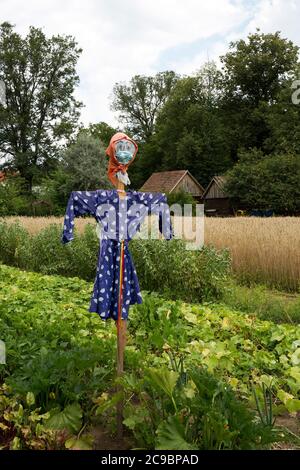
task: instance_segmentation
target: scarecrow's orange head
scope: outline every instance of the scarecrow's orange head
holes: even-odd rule
[[[134,159],[138,151],[138,147],[136,143],[124,133],[118,132],[112,136],[109,145],[106,150],[106,153],[109,158],[108,175],[111,182],[116,186],[118,185],[118,179],[115,174],[120,171],[124,174],[127,174],[127,169]]]

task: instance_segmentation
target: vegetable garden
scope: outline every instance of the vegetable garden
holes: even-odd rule
[[[280,425],[280,416],[295,416],[300,408],[300,325],[278,324],[230,308],[220,301],[204,300],[201,304],[167,299],[159,294],[143,291],[144,304],[132,306],[128,324],[129,334],[126,352],[126,372],[122,379],[125,406],[124,411],[126,434],[119,448],[172,449],[254,449],[284,445],[292,440],[294,448],[298,446],[299,438]],[[115,429],[115,406],[120,397],[115,378],[116,343],[114,322],[102,322],[97,315],[86,312],[92,284],[81,279],[44,275],[0,265],[0,324],[1,338],[6,344],[7,362],[0,366],[0,444],[2,449],[77,449],[105,448],[103,441],[97,441],[96,431],[100,429],[113,440]]]

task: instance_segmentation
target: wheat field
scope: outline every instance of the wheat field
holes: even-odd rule
[[[269,218],[251,217],[215,218],[206,218],[205,225],[205,243],[210,244],[218,248],[229,248],[232,258],[232,266],[234,272],[245,279],[266,283],[273,286],[289,290],[299,290],[300,284],[300,217],[273,217]]]
[[[300,284],[300,217],[272,217],[268,218],[250,217],[232,217],[228,218],[206,217],[204,223],[204,241],[206,245],[211,245],[219,249],[228,248],[231,254],[233,272],[239,277],[247,281],[262,282],[277,288],[294,291],[299,290]],[[34,234],[53,223],[63,225],[63,217],[5,217],[5,221],[9,223],[20,221],[30,234]],[[76,227],[80,234],[87,223],[95,224],[94,219],[86,218],[77,218]]]

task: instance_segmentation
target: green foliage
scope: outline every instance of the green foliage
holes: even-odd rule
[[[242,402],[236,399],[231,387],[214,377],[204,369],[198,368],[193,368],[187,371],[189,380],[186,388],[177,382],[178,374],[165,368],[149,369],[142,380],[143,385],[133,388],[127,383],[127,393],[136,393],[140,403],[138,408],[143,409],[144,413],[143,421],[129,417],[123,422],[132,429],[141,446],[154,445],[156,449],[183,450],[203,449],[207,450],[238,449],[250,449],[263,447],[276,440],[276,435],[270,426],[255,420],[254,411],[250,412]],[[152,437],[152,428],[156,428],[157,438]],[[128,416],[132,415],[132,405],[127,410]],[[144,441],[146,436],[149,441]],[[150,442],[151,436],[154,441]]]
[[[25,401],[21,396],[12,393],[11,389],[3,384],[0,388],[0,450],[18,450],[22,449],[41,450],[60,449],[63,447],[59,434],[47,428],[46,424],[49,417],[49,413],[41,413],[40,408],[33,408],[34,403]]]
[[[153,134],[156,117],[159,110],[165,102],[178,78],[176,74],[172,71],[158,72],[154,77],[137,75],[131,79],[129,85],[118,83],[114,84],[112,109],[120,113],[120,119],[122,119],[129,133],[141,140],[146,140]]]
[[[280,37],[280,32],[265,34],[258,29],[255,33],[249,34],[246,40],[241,39],[230,44],[231,51],[221,57],[224,68],[227,92],[238,98],[246,100],[248,104],[252,104],[256,105],[262,101],[268,102],[276,99],[286,75],[292,72],[298,63],[298,55],[299,47],[288,40]]]
[[[167,201],[170,206],[173,204],[178,204],[182,207],[186,204],[191,204],[193,209],[193,216],[194,214],[195,207],[197,202],[190,193],[183,191],[185,190],[181,190],[176,192],[171,193],[167,193]]]
[[[226,251],[220,251],[206,247],[200,250],[187,250],[183,241],[179,240],[137,240],[130,241],[130,247],[137,270],[141,287],[145,290],[151,290],[163,293],[171,298],[179,298],[189,301],[197,301],[213,299],[220,297],[229,271],[230,263],[229,256]],[[8,224],[0,221],[0,261],[24,269],[36,271],[46,274],[59,274],[67,276],[77,276],[87,280],[94,280],[99,242],[95,230],[92,225],[88,224],[82,236],[75,234],[75,238],[69,245],[65,246],[61,243],[62,228],[54,224],[40,231],[37,235],[31,236],[18,224]],[[181,277],[177,276],[180,271]]]
[[[45,190],[45,195],[46,199],[50,200],[56,213],[63,213],[71,191],[76,190],[93,190],[100,187],[105,188],[110,188],[111,184],[108,179],[107,172],[108,159],[105,153],[105,149],[103,143],[95,137],[90,136],[85,132],[80,132],[76,141],[65,150],[56,169],[43,183]]]
[[[253,388],[253,392],[256,403],[257,408],[261,422],[267,426],[272,427],[275,423],[275,418],[273,418],[272,399],[272,394],[271,387],[267,387],[264,382],[260,385],[261,389],[261,393],[263,398],[263,406],[261,403],[259,399],[258,394],[255,389],[256,388]]]
[[[224,118],[219,110],[220,104],[220,74],[214,63],[207,63],[195,76],[181,78],[174,87],[168,99],[159,114],[156,126],[156,135],[157,147],[161,149],[162,154],[160,168],[169,170],[188,169],[197,180],[205,186],[215,174],[221,174],[231,166],[230,157],[230,150]]]
[[[229,51],[221,57],[222,69],[218,70],[214,63],[207,63],[195,75],[180,77],[171,89],[168,97],[158,113],[154,131],[146,139],[140,149],[139,158],[133,168],[133,183],[140,187],[154,171],[188,169],[205,187],[213,175],[222,174],[233,166],[240,178],[235,183],[236,193],[239,197],[238,189],[241,185],[242,197],[247,197],[247,190],[253,189],[250,195],[253,199],[247,199],[250,209],[258,203],[263,208],[271,205],[283,212],[294,210],[295,205],[299,204],[299,196],[291,190],[299,185],[297,178],[293,176],[296,163],[291,163],[289,154],[299,156],[299,107],[291,101],[292,83],[299,77],[299,68],[298,47],[289,40],[281,37],[280,32],[265,34],[258,30],[246,38],[231,43]],[[247,167],[234,166],[243,150],[247,152],[253,148],[257,148],[267,155],[286,155],[285,162],[280,163],[274,158],[266,168],[257,167],[247,175]],[[259,201],[254,197],[259,187]],[[133,125],[135,118],[129,116],[130,124]],[[259,156],[256,152],[256,162],[259,163]]]
[[[182,357],[185,357],[186,368],[200,363],[208,368],[208,371],[225,378],[231,386],[243,396],[252,396],[252,384],[260,385],[264,382],[268,387],[272,381],[275,396],[283,390],[288,393],[289,407],[297,406],[300,389],[299,350],[300,330],[299,325],[291,325],[285,324],[277,325],[269,321],[261,321],[253,315],[247,315],[237,310],[232,310],[224,305],[217,304],[205,305],[192,305],[179,302],[166,301],[158,296],[151,295],[145,298],[143,304],[133,306],[130,314],[129,331],[135,337],[134,344],[148,357],[151,352],[157,357],[161,353],[165,364],[171,363],[173,370],[179,374],[179,383],[186,384],[186,377],[182,370]],[[161,361],[157,360],[154,365],[160,365]],[[276,405],[273,413],[277,412]]]
[[[119,130],[112,127],[106,123],[102,121],[101,122],[93,124],[88,124],[90,125],[86,128],[82,127],[79,131],[79,134],[84,134],[94,138],[95,140],[96,138],[98,142],[101,141],[102,145],[106,148],[109,144],[111,138],[115,133],[119,132]]]
[[[24,195],[24,179],[18,176],[6,177],[5,181],[0,183],[0,216],[11,215],[20,215],[25,214],[30,211],[30,206],[29,208],[30,201],[26,195]]]
[[[6,106],[0,105],[0,152],[11,157],[4,162],[6,166],[19,171],[21,176],[25,178],[30,193],[34,178],[38,178],[54,167],[56,162],[58,151],[63,146],[62,141],[70,138],[76,128],[81,104],[73,96],[74,90],[79,80],[75,68],[81,51],[73,37],[57,35],[47,38],[42,29],[31,26],[26,37],[21,36],[10,23],[6,22],[0,25],[0,79],[4,81],[6,89]]]
[[[253,385],[258,392],[260,386],[272,387],[272,413],[276,415],[283,410],[293,412],[299,409],[300,373],[300,326],[288,325],[276,325],[218,304],[194,305],[165,300],[160,296],[143,292],[144,304],[131,306],[126,354],[126,373],[122,379],[125,396],[125,424],[135,437],[136,447],[156,448],[238,449],[263,447],[276,438],[272,429],[273,420],[264,421],[264,411],[260,408],[261,420],[252,393]],[[6,448],[54,448],[59,447],[78,448],[91,446],[91,438],[81,433],[94,419],[106,424],[115,422],[115,406],[121,395],[115,392],[116,329],[113,322],[106,323],[87,311],[92,285],[77,278],[71,279],[26,272],[2,265],[0,269],[0,324],[1,338],[6,343],[7,363],[0,366],[0,380],[9,385],[9,401],[13,400],[13,413],[3,413],[1,443]],[[65,429],[55,430],[56,438],[51,433],[50,426]],[[43,425],[36,429],[33,421]],[[12,406],[4,402],[5,409]]]
[[[43,277],[37,274],[9,270],[1,265],[0,270],[0,323],[1,339],[6,343],[7,360],[5,365],[0,365],[0,384],[4,379],[16,401],[16,409],[21,403],[24,416],[28,416],[29,423],[34,419],[30,417],[31,409],[36,407],[46,420],[40,431],[52,437],[51,429],[59,429],[62,434],[60,442],[57,436],[43,442],[42,437],[37,437],[35,445],[31,441],[36,429],[31,429],[27,442],[27,435],[16,433],[14,415],[7,415],[9,428],[12,432],[6,437],[9,443],[16,436],[20,440],[15,442],[17,448],[29,448],[34,445],[54,448],[55,442],[63,447],[66,437],[71,438],[70,433],[77,433],[89,420],[94,405],[93,399],[113,381],[115,366],[115,332],[112,324],[109,328],[97,316],[87,312],[91,286],[76,278],[70,279]],[[75,442],[68,442],[70,447],[83,445],[76,437]],[[6,439],[0,432],[0,442]]]
[[[24,265],[22,253],[26,253],[29,246],[29,234],[20,223],[8,224],[4,222],[0,222],[0,258],[1,262],[9,265],[21,267]]]
[[[242,153],[240,160],[228,174],[228,178],[226,184],[226,191],[241,207],[246,208],[272,209],[277,213],[296,213],[300,211],[300,160],[299,155],[285,154],[266,156],[259,150],[255,149]]]
[[[103,380],[107,380],[111,373],[109,366],[112,366],[111,351],[111,347],[106,344],[101,348],[94,343],[87,347],[77,347],[73,346],[71,351],[65,346],[60,351],[54,351],[50,348],[42,347],[40,353],[36,353],[32,359],[28,358],[25,364],[19,367],[18,373],[17,377],[12,376],[7,379],[7,383],[11,385],[15,391],[23,395],[29,390],[34,393],[37,404],[45,410],[49,410],[53,407],[54,403],[63,407],[76,400],[86,403],[88,399],[99,387],[99,382]],[[99,354],[102,357],[101,361],[106,360],[105,367],[99,367]],[[36,374],[31,374],[34,369]],[[89,334],[87,330],[85,334]]]
[[[230,51],[221,57],[223,74],[222,85],[224,96],[222,102],[222,108],[230,124],[227,128],[233,154],[235,159],[239,149],[243,148],[248,149],[254,147],[263,149],[270,140],[270,127],[269,112],[276,103],[280,93],[296,70],[299,64],[298,53],[299,48],[289,40],[281,37],[279,32],[264,34],[258,29],[255,33],[249,34],[246,40],[242,39],[230,44]]]
[[[300,68],[300,63],[295,69],[288,80],[284,81],[275,103],[267,109],[266,118],[267,125],[270,131],[269,136],[264,143],[264,149],[267,153],[282,154],[295,154],[299,155],[300,151],[300,133],[299,129],[300,107],[292,101],[299,96],[299,89],[293,87],[299,78]],[[296,97],[291,94],[296,94]]]
[[[167,420],[160,423],[156,431],[158,436],[157,441],[156,450],[196,450],[197,446],[187,442],[185,434],[185,429],[178,416],[169,416]]]
[[[78,403],[74,403],[65,407],[62,411],[56,410],[58,409],[53,409],[51,413],[49,413],[50,416],[46,423],[46,427],[50,429],[61,430],[67,429],[69,431],[75,433],[79,431],[81,427],[82,423],[82,411],[80,406]]]
[[[234,309],[246,312],[250,314],[254,314],[260,319],[272,321],[276,323],[291,323],[300,324],[300,297],[297,295],[293,295],[278,291],[273,291],[262,285],[255,285],[245,286],[239,285],[233,281],[226,284],[226,289],[224,289],[222,300],[226,305]]]
[[[210,247],[204,247],[200,250],[187,250],[184,241],[175,239],[167,242],[163,240],[140,240],[136,239],[131,241],[131,250],[140,281],[143,289],[162,292],[168,297],[174,299],[182,299],[188,301],[198,301],[219,298],[222,294],[224,286],[230,267],[230,260],[228,252],[224,250],[220,251]]]
[[[154,388],[158,389],[166,394],[172,402],[174,407],[174,411],[177,412],[177,406],[174,397],[174,390],[179,377],[177,372],[171,370],[165,369],[158,369],[160,370],[153,369],[149,369],[146,377],[150,382]]]

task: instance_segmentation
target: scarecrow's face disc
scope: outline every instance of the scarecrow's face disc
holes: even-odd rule
[[[118,141],[115,145],[115,156],[119,163],[124,164],[128,164],[132,159],[134,155],[135,151],[135,147],[133,143],[132,142],[125,139],[123,139]]]

